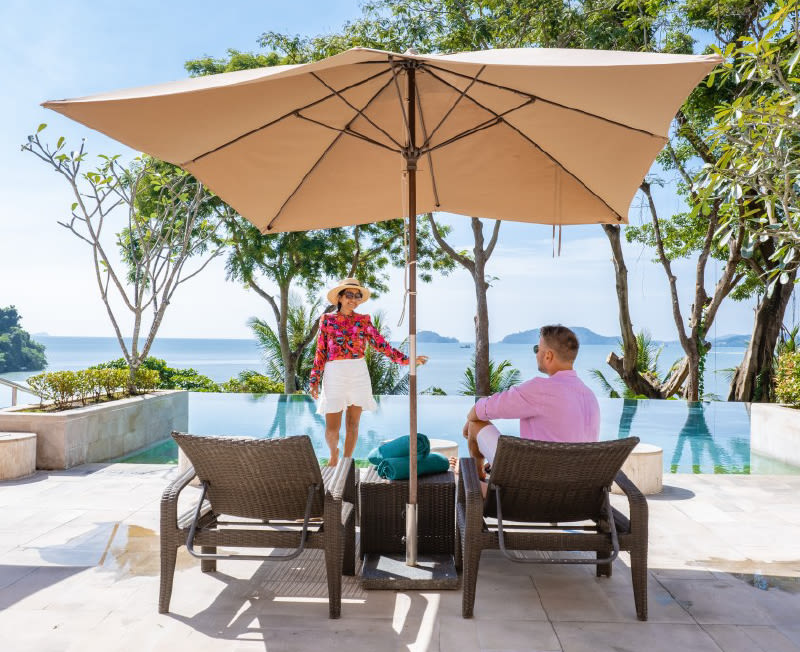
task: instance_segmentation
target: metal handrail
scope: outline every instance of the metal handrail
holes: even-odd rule
[[[17,383],[6,379],[0,378],[0,385],[4,385],[10,387],[12,391],[11,396],[11,407],[15,406],[17,402],[17,392],[20,391],[39,397],[40,399],[43,398],[40,394],[28,386]]]

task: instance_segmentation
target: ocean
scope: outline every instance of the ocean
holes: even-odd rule
[[[213,339],[161,338],[156,340],[150,354],[165,360],[169,366],[180,368],[192,368],[218,382],[225,381],[247,369],[263,370],[263,364],[255,340],[241,339]],[[49,371],[82,369],[91,365],[121,357],[121,351],[115,337],[74,337],[38,336],[34,338],[45,345]],[[419,343],[417,352],[430,356],[428,364],[419,368],[418,385],[421,391],[434,386],[442,389],[449,395],[458,393],[466,367],[470,364],[473,349],[454,343],[445,344]],[[739,347],[720,347],[711,351],[707,360],[705,378],[705,391],[725,399],[728,389],[727,371],[740,363],[745,350]],[[616,375],[605,361],[609,353],[617,347],[609,345],[582,345],[576,364],[577,373],[600,397],[606,394],[589,370],[593,368],[600,369],[608,380],[613,380]],[[531,345],[495,343],[490,348],[491,357],[497,362],[507,359],[519,370],[523,380],[538,374]],[[660,367],[664,370],[681,357],[682,351],[678,344],[666,344],[660,356]],[[11,389],[0,385],[0,407],[9,406],[11,401]],[[0,375],[11,380],[23,380],[33,374],[29,372],[17,372]],[[21,395],[19,401],[26,401],[26,395]]]

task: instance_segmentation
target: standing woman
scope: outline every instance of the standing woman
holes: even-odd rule
[[[358,436],[360,418],[363,410],[373,411],[377,406],[373,397],[371,382],[364,357],[367,344],[400,365],[409,365],[409,357],[391,346],[374,326],[369,315],[356,313],[355,309],[369,298],[371,293],[354,278],[346,278],[330,289],[327,296],[329,303],[337,306],[337,311],[324,314],[321,318],[314,365],[310,375],[310,392],[313,398],[318,401],[317,413],[326,415],[326,441],[330,449],[329,466],[338,464],[339,452],[338,447],[342,416],[342,412],[346,410],[344,456],[352,457]],[[417,365],[426,364],[428,357],[421,355],[416,358]],[[320,380],[323,388],[320,393]]]

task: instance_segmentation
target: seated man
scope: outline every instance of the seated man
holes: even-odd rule
[[[579,350],[577,336],[568,328],[557,324],[541,327],[539,343],[534,347],[539,371],[545,373],[548,377],[536,377],[502,392],[478,400],[469,412],[463,433],[469,444],[470,454],[476,460],[479,476],[484,479],[483,457],[492,464],[501,432],[491,423],[491,419],[519,419],[521,438],[549,441],[572,442],[591,442],[599,440],[600,415],[598,401],[592,392],[578,377],[572,366]]]

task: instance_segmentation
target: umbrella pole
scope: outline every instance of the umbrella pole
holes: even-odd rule
[[[409,143],[405,153],[406,170],[408,175],[409,243],[408,278],[409,304],[409,403],[410,425],[409,453],[410,457],[409,494],[406,512],[406,564],[413,567],[417,562],[417,414],[416,326],[416,288],[417,272],[416,267],[417,247],[416,224],[416,170],[417,156],[415,144],[415,116],[416,106],[415,69],[412,62],[408,62],[406,70],[408,83],[407,104]]]

